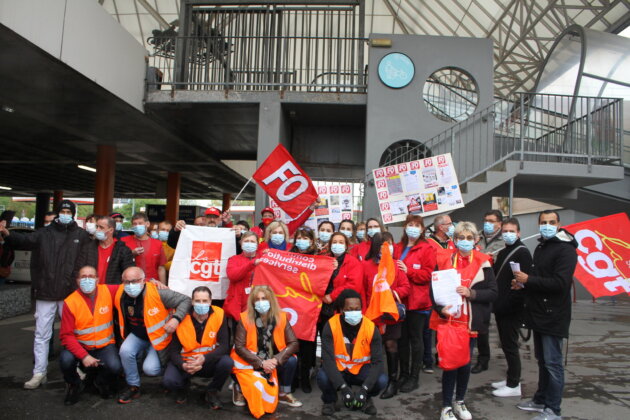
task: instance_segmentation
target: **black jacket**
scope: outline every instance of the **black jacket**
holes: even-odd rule
[[[107,269],[105,283],[108,284],[120,284],[122,273],[126,268],[135,266],[135,261],[131,251],[122,240],[114,242],[112,252]],[[80,266],[90,265],[97,269],[98,269],[98,254],[99,241],[93,239],[90,244],[84,248],[84,252],[81,254],[80,261]]]
[[[496,300],[493,304],[493,312],[498,315],[512,315],[517,316],[522,314],[524,295],[523,290],[512,290],[512,281],[514,277],[510,266],[510,262],[520,263],[521,271],[527,274],[531,273],[532,259],[531,254],[519,238],[514,244],[508,245],[498,253],[493,267],[495,271],[495,276],[498,289],[498,296]],[[509,257],[509,261],[505,259]]]
[[[566,338],[568,337],[571,318],[571,288],[573,280],[573,275],[577,262],[577,243],[571,234],[564,229],[560,229],[556,236],[547,240],[540,239],[540,243],[534,253],[532,270],[525,285],[525,299],[524,318],[527,326],[538,333]]]
[[[32,254],[31,267],[31,285],[36,299],[40,300],[59,301],[63,300],[76,289],[76,276],[80,267],[79,257],[83,250],[90,242],[89,234],[77,225],[75,221],[65,225],[56,220],[50,226],[36,230],[32,233],[11,232],[5,239],[6,243],[17,250],[26,250],[37,251]]]

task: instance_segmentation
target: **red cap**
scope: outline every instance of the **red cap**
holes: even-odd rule
[[[221,214],[218,208],[214,207],[209,207],[211,208],[206,209],[204,214],[207,216],[208,215],[220,216]]]
[[[271,207],[267,207],[263,209],[262,208],[261,215],[265,213],[265,212],[269,212],[273,214],[275,214],[273,209]]]

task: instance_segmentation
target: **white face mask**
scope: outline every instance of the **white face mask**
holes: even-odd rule
[[[94,223],[88,222],[86,223],[86,227],[85,229],[89,234],[94,235],[96,231],[96,224]]]

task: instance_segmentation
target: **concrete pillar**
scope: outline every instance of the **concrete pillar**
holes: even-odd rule
[[[181,189],[181,174],[169,172],[167,182],[167,193],[166,212],[165,216],[167,220],[174,224],[178,219],[179,208],[179,204]]]
[[[113,145],[98,145],[97,148],[95,193],[94,194],[94,213],[98,215],[109,215],[112,210],[114,194],[116,155],[116,147]]]
[[[53,205],[52,207],[53,211],[56,211],[61,200],[62,202],[63,198],[63,190],[55,190],[53,193]]]
[[[50,203],[51,193],[37,193],[36,196],[35,224],[35,229],[43,227],[45,213],[49,211],[50,207]]]
[[[224,212],[229,209],[230,209],[232,201],[232,194],[228,193],[223,193],[222,202],[222,212]]]

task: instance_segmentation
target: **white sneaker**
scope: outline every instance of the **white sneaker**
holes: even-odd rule
[[[87,376],[85,372],[77,366],[76,371],[82,381],[85,380],[86,376]]]
[[[490,385],[495,389],[497,389],[505,387],[507,383],[506,380],[502,380],[502,381],[494,382]]]
[[[468,410],[464,402],[465,401],[456,401],[453,407],[453,410],[456,416],[458,417],[462,420],[472,420],[472,416],[470,412]]]
[[[38,373],[34,374],[32,378],[28,381],[24,383],[24,389],[35,389],[39,387],[41,385],[46,383],[47,381],[47,374]]]
[[[501,388],[496,389],[492,392],[494,396],[499,397],[520,397],[521,395],[521,386],[520,384],[515,387],[511,388],[512,387],[505,386]]]
[[[446,407],[441,411],[441,415],[440,420],[457,420],[454,414],[453,415],[453,411],[452,407]]]

